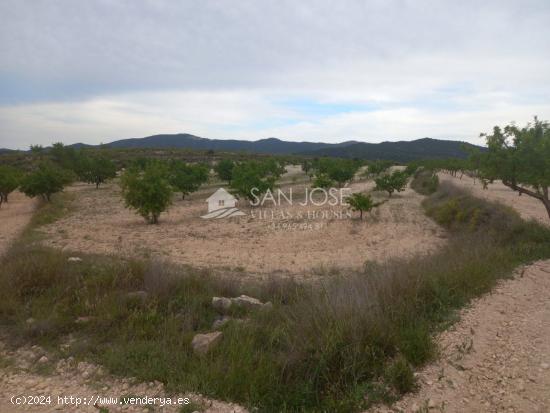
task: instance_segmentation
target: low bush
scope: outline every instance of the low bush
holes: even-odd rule
[[[418,169],[415,173],[410,185],[413,190],[422,195],[430,195],[436,192],[438,188],[439,184],[439,180],[437,174],[434,173],[434,171],[427,169]]]

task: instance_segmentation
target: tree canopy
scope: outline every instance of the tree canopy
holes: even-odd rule
[[[550,127],[548,121],[540,121],[535,117],[534,121],[521,128],[513,124],[508,125],[503,128],[495,125],[492,134],[482,134],[486,139],[488,151],[481,154],[477,154],[475,160],[478,164],[482,175],[502,180],[503,184],[516,191],[520,194],[524,194],[540,200],[544,205],[550,219],[550,202],[549,197],[550,175]]]
[[[125,201],[126,207],[136,210],[148,223],[157,224],[161,213],[165,211],[171,203],[173,190],[169,182],[169,176],[166,165],[157,161],[152,161],[147,163],[143,171],[136,167],[128,168],[121,178],[121,183],[122,193]]]

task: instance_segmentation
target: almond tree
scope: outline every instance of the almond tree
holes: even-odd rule
[[[548,121],[539,121],[536,116],[533,122],[528,124],[524,127],[520,128],[513,124],[507,125],[502,129],[498,126],[494,127],[492,134],[482,134],[486,139],[489,150],[481,155],[480,168],[484,176],[490,176],[501,180],[503,184],[522,195],[523,194],[537,199],[543,203],[550,219],[550,201],[549,197],[550,175],[550,127]]]
[[[346,199],[347,203],[348,203],[353,211],[360,211],[360,218],[362,221],[363,212],[370,212],[373,208],[377,207],[384,202],[374,202],[370,194],[354,193]]]

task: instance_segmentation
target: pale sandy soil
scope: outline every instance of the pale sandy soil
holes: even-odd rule
[[[360,222],[355,212],[352,219],[345,216],[348,207],[283,206],[275,209],[271,204],[259,209],[241,208],[248,216],[216,220],[204,220],[199,217],[207,213],[206,199],[216,188],[201,191],[182,201],[176,196],[168,212],[162,215],[160,225],[146,225],[142,218],[124,207],[117,183],[112,183],[98,190],[91,186],[79,184],[68,189],[76,194],[75,207],[70,215],[45,228],[49,236],[49,245],[77,252],[115,253],[130,256],[157,256],[179,263],[222,270],[238,271],[261,275],[275,273],[305,276],[335,267],[359,269],[369,260],[381,261],[394,256],[404,257],[433,251],[444,242],[444,231],[425,216],[420,205],[421,197],[410,189],[395,195],[372,215]],[[334,212],[344,214],[343,219],[320,216],[310,220],[307,213],[330,214]],[[351,184],[352,191],[372,189],[372,181]],[[303,198],[304,184],[294,184],[294,196],[301,202]],[[385,199],[386,195],[378,194],[379,199]],[[269,216],[260,219],[260,212]],[[293,217],[282,216],[281,211]]]
[[[3,203],[0,207],[0,256],[3,255],[9,246],[17,237],[30,220],[38,202],[17,191],[10,194],[8,203]]]
[[[479,180],[475,180],[465,175],[460,179],[457,177],[453,177],[448,174],[440,173],[439,177],[442,182],[445,181],[451,182],[455,185],[470,190],[473,195],[477,197],[500,202],[517,210],[523,218],[527,220],[534,219],[545,225],[550,225],[550,220],[543,204],[535,198],[524,195],[519,196],[518,193],[503,185],[500,181],[496,181],[492,184],[488,184],[488,189],[484,190]]]

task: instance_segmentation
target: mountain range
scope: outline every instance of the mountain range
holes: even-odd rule
[[[157,149],[172,148],[199,150],[209,150],[227,152],[245,152],[261,154],[286,155],[292,154],[316,157],[328,156],[350,158],[357,158],[370,160],[377,159],[385,159],[403,162],[420,159],[437,158],[448,158],[452,157],[465,158],[467,154],[464,148],[475,146],[461,141],[425,138],[409,141],[370,143],[355,141],[346,141],[341,143],[299,142],[286,141],[275,138],[270,138],[253,141],[227,139],[208,139],[189,134],[161,134],[147,137],[117,140],[104,145],[113,148],[153,148]],[[79,143],[68,146],[78,148],[93,147],[93,145]],[[481,150],[485,149],[477,146]]]

